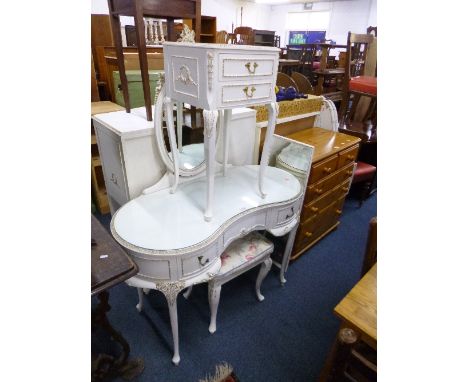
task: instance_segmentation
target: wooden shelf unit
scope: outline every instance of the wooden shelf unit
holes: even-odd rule
[[[201,15],[201,24],[200,43],[216,43],[216,37],[217,29],[216,17],[212,16],[205,16]],[[184,19],[182,23],[186,24],[189,28],[194,29],[193,24],[191,19]]]
[[[92,192],[97,209],[102,214],[110,213],[110,210],[101,162],[95,131],[91,120],[91,180]],[[91,116],[96,114],[112,112],[122,110],[126,109],[114,103],[107,101],[91,102]]]

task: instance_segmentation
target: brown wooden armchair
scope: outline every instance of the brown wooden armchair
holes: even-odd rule
[[[237,44],[244,45],[254,45],[254,32],[252,28],[244,26],[240,26],[240,27],[235,28],[234,33],[238,38],[236,42]]]
[[[291,77],[293,81],[297,84],[297,89],[300,93],[309,94],[313,94],[313,88],[310,81],[309,80],[306,76],[298,72],[292,72]]]
[[[287,88],[291,86],[294,87],[298,92],[298,86],[294,80],[289,76],[286,74],[279,72],[278,71],[276,85],[279,86]]]

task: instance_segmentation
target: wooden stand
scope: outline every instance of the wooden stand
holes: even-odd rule
[[[186,18],[195,19],[195,38],[198,43],[200,41],[201,19],[201,0],[173,0],[169,1],[161,0],[108,0],[112,31],[114,37],[122,88],[124,96],[125,108],[128,114],[130,111],[130,107],[127,78],[126,79],[125,71],[120,22],[119,16],[132,16],[134,19],[136,30],[137,43],[143,87],[147,120],[152,122],[151,101],[148,70],[148,64],[146,54],[145,27],[143,16],[167,18],[167,41],[174,41],[175,37],[174,28],[174,19],[179,18]]]

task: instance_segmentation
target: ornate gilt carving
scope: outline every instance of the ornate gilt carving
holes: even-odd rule
[[[185,288],[185,282],[183,281],[167,282],[160,281],[156,281],[158,282],[155,282],[155,289],[159,290],[160,291],[164,294],[169,305],[173,305],[175,303],[177,296],[181,290]]]

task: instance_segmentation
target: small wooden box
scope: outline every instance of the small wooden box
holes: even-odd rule
[[[138,70],[126,70],[128,84],[130,103],[131,108],[136,108],[144,106],[143,86],[142,85],[141,72]],[[114,90],[115,102],[121,106],[125,106],[123,94],[121,87],[120,75],[118,71],[114,71],[113,76]],[[150,88],[150,92],[153,104],[154,98],[156,85],[161,75],[165,71],[161,70],[149,70]]]

